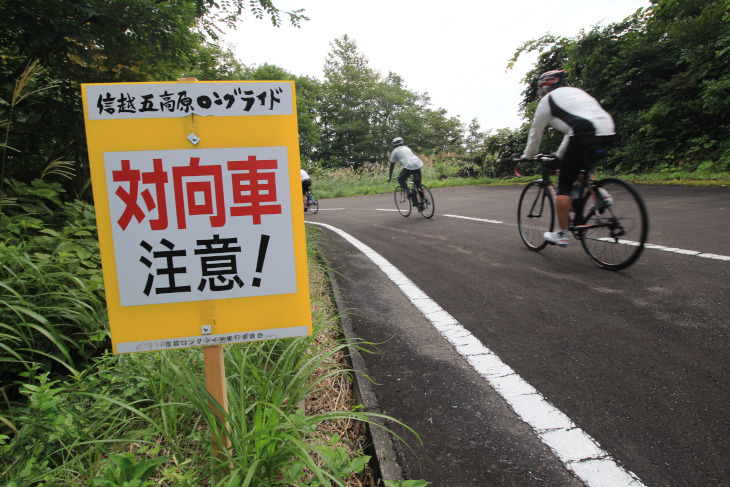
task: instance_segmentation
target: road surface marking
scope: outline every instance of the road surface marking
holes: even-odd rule
[[[498,220],[485,219],[469,217],[456,215],[447,214],[443,216],[468,220],[479,221],[488,223],[503,224],[505,222]]]
[[[563,463],[589,487],[605,486],[610,487],[636,487],[644,485],[636,475],[622,468],[611,457],[596,441],[584,432],[563,413],[552,405],[535,389],[516,373],[454,318],[421,290],[399,270],[371,248],[339,228],[319,222],[308,222],[328,229],[338,234],[362,252],[392,280],[412,303],[456,350],[506,401],[520,418],[531,426],[543,443],[553,450]]]
[[[730,261],[730,256],[708,253],[697,251],[677,248],[654,244],[646,243],[645,245],[645,249],[653,249],[685,255],[689,255],[704,258],[727,261]],[[516,224],[506,223],[502,221],[462,216],[458,215],[446,214],[442,216],[448,217],[475,221],[498,224],[504,224],[512,226],[516,226]],[[639,243],[627,240],[620,243],[637,246]]]

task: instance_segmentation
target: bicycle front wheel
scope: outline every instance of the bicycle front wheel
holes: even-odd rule
[[[555,216],[553,200],[548,190],[538,181],[532,181],[525,186],[519,199],[517,219],[520,235],[524,243],[530,250],[539,251],[543,249],[547,244],[543,233],[553,230]]]
[[[612,204],[601,208],[591,207],[587,209],[587,222],[577,228],[580,232],[581,243],[595,264],[602,268],[610,270],[621,270],[633,264],[642,254],[648,235],[648,213],[641,197],[633,187],[624,181],[616,178],[608,178],[598,182],[613,198]]]
[[[431,192],[429,188],[424,185],[420,185],[420,188],[418,192],[418,197],[419,205],[421,206],[420,211],[423,217],[429,219],[433,217],[435,210],[435,203]]]
[[[400,187],[397,187],[394,192],[395,203],[397,208],[401,215],[405,217],[409,216],[411,212],[411,202],[409,197],[407,191]]]
[[[319,211],[318,199],[314,193],[312,193],[311,196],[311,203],[309,209],[311,213],[315,214]]]

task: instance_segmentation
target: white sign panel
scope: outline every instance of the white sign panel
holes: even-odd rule
[[[130,306],[296,293],[296,282],[287,147],[247,147],[191,150],[159,150],[103,153],[121,305]]]
[[[293,115],[293,102],[292,83],[264,82],[222,82],[218,83],[155,83],[87,85],[86,92],[89,120],[160,118],[173,118],[193,115],[206,116],[238,116]]]

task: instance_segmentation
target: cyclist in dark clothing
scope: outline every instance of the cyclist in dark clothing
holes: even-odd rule
[[[560,161],[560,171],[556,209],[559,231],[555,232],[545,232],[545,239],[551,244],[567,246],[569,241],[568,227],[571,204],[570,192],[573,184],[581,170],[588,169],[591,153],[597,146],[608,145],[615,133],[615,127],[612,117],[602,108],[597,100],[581,89],[567,86],[567,71],[556,70],[543,73],[538,80],[538,94],[541,99],[535,112],[526,147],[521,159],[532,159],[537,155],[544,131],[548,124],[564,133],[564,138],[556,154]],[[603,198],[610,202],[608,193],[601,189],[605,194]]]

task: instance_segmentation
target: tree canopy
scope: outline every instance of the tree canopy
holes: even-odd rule
[[[554,37],[548,34],[538,39],[529,41],[519,47],[512,63],[524,52],[541,51],[535,68],[527,74],[522,108],[528,119],[535,108],[537,78],[542,72],[553,69],[567,69],[571,84],[583,88],[599,100],[616,121],[619,142],[614,152],[613,165],[624,170],[645,170],[675,167],[729,170],[730,163],[730,0],[653,0],[648,10],[641,9],[623,21],[602,28],[597,26],[573,38]]]
[[[80,193],[88,178],[88,171],[79,83],[154,81],[196,76],[200,79],[228,79],[242,74],[243,66],[226,51],[206,41],[216,40],[221,28],[233,26],[246,10],[257,19],[269,18],[273,25],[281,25],[282,15],[295,25],[306,19],[301,10],[283,13],[269,0],[230,0],[220,3],[207,0],[0,0],[0,120],[4,122],[5,136],[1,176],[30,180],[55,161],[70,161],[75,168],[75,193]]]
[[[460,119],[433,105],[427,92],[415,93],[398,73],[376,71],[347,34],[331,42],[322,80],[292,74],[282,67],[267,65],[248,67],[218,43],[223,28],[231,28],[246,17],[269,20],[275,27],[287,21],[297,26],[307,19],[302,10],[282,12],[269,0],[23,0],[0,0],[0,119],[4,132],[0,185],[7,176],[29,182],[49,167],[74,168],[75,179],[65,187],[70,195],[82,194],[89,180],[79,83],[161,81],[193,76],[201,80],[284,79],[296,81],[300,150],[304,164],[316,167],[369,167],[386,160],[392,138],[400,136],[419,153],[455,152],[498,175],[506,160],[524,140],[537,99],[535,84],[540,73],[552,69],[567,69],[571,83],[593,94],[615,118],[619,140],[606,163],[613,169],[632,171],[673,168],[727,170],[730,165],[730,0],[652,0],[649,8],[641,9],[622,21],[604,27],[595,26],[572,38],[545,35],[519,45],[509,67],[525,52],[540,52],[534,67],[526,76],[521,108],[526,124],[518,130],[482,131],[474,119],[468,128]],[[549,151],[560,137],[548,136],[544,148]]]
[[[358,52],[356,42],[345,35],[331,43],[332,50],[328,55],[324,69],[324,77],[319,115],[323,139],[319,151],[314,154],[314,159],[326,167],[350,167],[357,168],[369,164],[386,161],[386,154],[391,150],[390,141],[397,136],[403,137],[411,147],[426,154],[444,150],[460,150],[464,127],[458,118],[449,118],[445,109],[431,109],[430,99],[426,93],[420,94],[408,89],[403,79],[394,72],[384,76],[370,66],[364,55]]]

